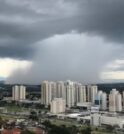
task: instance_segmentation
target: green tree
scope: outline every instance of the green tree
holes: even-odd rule
[[[31,111],[30,114],[29,119],[36,120],[38,120],[38,117],[36,112],[35,111]]]
[[[56,126],[54,124],[48,132],[48,134],[72,134],[70,133],[68,128],[61,126],[63,127],[59,126]],[[76,134],[76,133],[75,132],[75,134]]]
[[[76,126],[74,125],[70,127],[68,127],[70,133],[73,134],[77,134],[78,132],[78,130]]]
[[[92,132],[91,127],[87,127],[87,128],[81,130],[81,134],[91,134],[91,130]]]
[[[114,130],[114,127],[110,125],[107,125],[106,127],[106,131],[107,129],[110,133],[111,132]]]

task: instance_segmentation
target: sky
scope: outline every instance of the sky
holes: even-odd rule
[[[53,80],[53,81],[70,79],[74,81],[79,81],[83,83],[117,82],[124,82],[124,7],[124,0],[0,0],[0,78],[5,79],[7,83],[18,83],[39,84],[43,80]]]

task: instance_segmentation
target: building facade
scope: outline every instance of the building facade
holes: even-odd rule
[[[56,98],[52,100],[50,104],[50,112],[54,114],[64,113],[65,112],[66,104],[64,99],[60,98]]]
[[[120,93],[115,89],[112,89],[112,90],[109,95],[109,111],[112,112],[121,112],[122,110],[122,97]]]
[[[22,85],[18,86],[19,85],[16,85],[12,87],[12,100],[17,101],[21,100],[25,100],[26,98],[26,87]]]

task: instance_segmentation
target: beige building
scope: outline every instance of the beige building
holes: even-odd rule
[[[87,100],[88,102],[92,102],[93,106],[95,103],[95,98],[97,94],[98,90],[98,89],[97,85],[88,85],[87,88]]]
[[[112,90],[109,95],[109,111],[112,112],[117,112],[115,111],[120,112],[122,111],[122,97],[120,93],[115,89],[112,89]]]
[[[121,113],[121,115],[117,114],[112,114],[108,113],[104,114],[100,114],[96,113],[97,114],[92,114],[91,117],[91,125],[96,126],[109,125],[113,126],[117,126],[121,128],[124,128],[124,117]]]
[[[22,85],[18,86],[19,85],[16,85],[12,87],[12,100],[18,101],[21,100],[25,100],[26,98],[26,87]]]
[[[51,92],[52,94],[51,89],[49,89],[49,82],[47,81],[43,81],[41,84],[41,103],[45,105],[49,105],[52,99],[52,95]]]
[[[66,99],[66,89],[63,81],[58,81],[56,84],[57,91],[56,94],[56,98],[61,98]]]
[[[122,98],[123,108],[124,110],[124,90],[122,93]]]
[[[107,110],[107,94],[104,92],[103,91],[101,98],[101,102],[102,100],[101,105],[101,110]]]
[[[49,81],[51,82],[47,81],[42,81],[41,86],[41,103],[47,106],[50,104],[53,99],[57,97],[57,91],[56,82]]]
[[[78,87],[78,98],[77,96],[78,100],[77,102],[83,103],[86,102],[86,87],[80,84]]]
[[[66,82],[66,103],[67,107],[70,107],[68,108],[75,106],[75,87],[74,82],[73,82],[69,80]]]
[[[63,113],[65,112],[66,104],[64,99],[60,98],[56,98],[53,100],[52,101],[50,105],[50,112],[54,114]]]

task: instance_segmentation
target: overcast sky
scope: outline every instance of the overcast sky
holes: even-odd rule
[[[75,81],[79,81],[83,83],[113,82],[118,81],[124,81],[124,12],[124,0],[0,0],[0,77],[6,79],[8,83],[26,83],[35,84],[39,83],[43,80],[65,80],[70,79]]]

